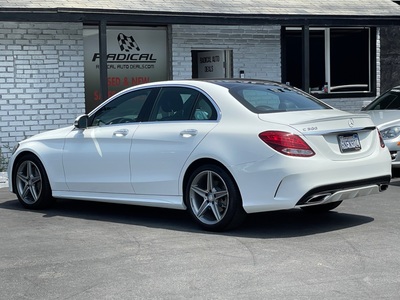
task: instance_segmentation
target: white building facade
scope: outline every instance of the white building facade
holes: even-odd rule
[[[85,53],[89,51],[85,44],[86,32],[94,24],[82,21],[46,21],[39,19],[32,21],[12,21],[7,19],[0,22],[0,136],[1,162],[0,169],[4,170],[8,158],[14,145],[20,140],[41,132],[65,126],[71,125],[77,116],[86,112],[94,105],[88,106],[88,73],[85,67]],[[161,51],[165,52],[166,64],[165,74],[158,79],[186,79],[199,77],[201,61],[204,53],[221,53],[223,58],[224,77],[266,79],[277,81],[284,81],[283,71],[282,26],[278,24],[195,24],[180,22],[167,24],[156,24],[161,30],[165,30],[166,42]],[[323,100],[337,108],[353,112],[357,111],[366,103],[372,100],[380,91],[380,52],[379,27],[374,25],[376,38],[374,60],[373,92],[361,97],[329,97]],[[127,24],[129,29],[146,29],[147,24]],[[99,74],[91,75],[100,83],[101,79],[100,70]],[[106,28],[114,27],[110,22]],[[133,78],[128,85],[134,85]],[[125,25],[118,23],[119,29]],[[125,87],[122,83],[119,90]],[[108,81],[108,86],[114,85]]]

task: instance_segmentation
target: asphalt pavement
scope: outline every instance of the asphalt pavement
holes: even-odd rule
[[[400,299],[400,204],[399,200],[400,180],[395,178],[385,193],[346,201],[334,211],[323,215],[310,215],[298,209],[250,215],[241,228],[225,233],[212,233],[200,231],[184,211],[67,200],[59,200],[54,208],[43,211],[24,210],[7,188],[0,188],[0,299],[218,299]]]

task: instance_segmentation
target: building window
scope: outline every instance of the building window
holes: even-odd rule
[[[375,77],[372,66],[375,66],[375,31],[370,28],[310,28],[309,35],[309,73],[310,93],[322,96],[325,94],[344,96],[341,94],[352,94],[369,93],[373,92],[373,88],[372,83]],[[283,68],[284,80],[294,86],[302,88],[303,77],[302,32],[301,28],[286,28],[284,35],[284,49],[285,47]]]
[[[99,31],[98,26],[85,26],[83,31],[84,39],[85,94],[86,110],[88,113],[102,102],[103,98],[108,98],[122,90],[139,84],[164,80],[168,80],[168,61],[167,28],[162,26],[158,27],[118,26],[108,26],[106,30],[107,51],[106,55],[107,63],[107,82],[100,83],[100,68]],[[101,92],[101,84],[106,84],[108,91],[107,97],[102,97]]]

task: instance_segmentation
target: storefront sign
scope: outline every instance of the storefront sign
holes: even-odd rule
[[[108,93],[107,98],[128,87],[144,83],[165,80],[168,78],[167,58],[167,35],[166,28],[122,27],[109,27],[107,30],[107,45]],[[100,86],[100,70],[99,33],[97,27],[86,27],[84,31],[85,83],[85,89],[86,109],[88,112],[101,103]]]
[[[213,51],[198,52],[198,78],[225,78],[225,70],[224,66],[225,58],[223,50],[217,50]]]

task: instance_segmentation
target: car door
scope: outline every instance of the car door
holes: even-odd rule
[[[182,194],[179,190],[179,177],[184,164],[194,149],[201,141],[217,124],[218,115],[216,107],[206,96],[197,90],[184,87],[171,87],[162,89],[156,101],[150,117],[149,122],[142,123],[136,131],[133,140],[130,159],[131,163],[132,183],[136,193],[142,195],[167,195],[171,196]]]
[[[132,138],[140,123],[141,119],[146,112],[146,105],[147,101],[151,102],[152,94],[158,92],[151,89],[133,91],[118,96],[103,106],[90,116],[88,129],[75,129],[66,138],[63,156],[63,161],[67,186],[71,191],[99,193],[134,193],[131,182],[131,173],[129,161]]]

